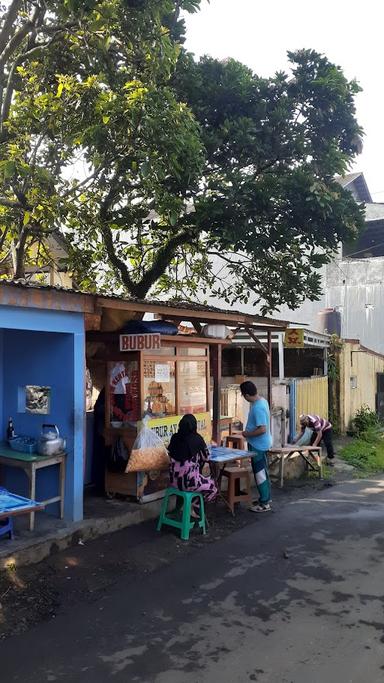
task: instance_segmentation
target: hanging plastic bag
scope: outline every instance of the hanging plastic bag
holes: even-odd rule
[[[126,448],[122,439],[118,438],[109,452],[107,459],[107,467],[108,471],[117,473],[124,472],[127,466],[128,456],[128,452]]]
[[[304,432],[302,436],[300,437],[296,443],[297,446],[303,446],[310,445],[313,434],[313,430],[309,429],[311,428],[306,427]]]
[[[125,472],[136,472],[154,470],[166,470],[169,466],[169,457],[165,445],[161,439],[148,425],[148,417],[143,420],[142,426],[135,440]]]

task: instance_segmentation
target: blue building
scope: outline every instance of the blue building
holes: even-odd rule
[[[8,419],[12,416],[16,432],[38,438],[44,422],[57,424],[67,443],[65,496],[64,517],[70,521],[82,520],[83,510],[84,428],[85,422],[85,346],[84,313],[91,304],[84,295],[24,286],[4,282],[0,284],[0,440],[5,438]],[[46,499],[54,496],[58,489],[58,466],[53,466],[37,472],[36,499]],[[28,386],[47,387],[49,395],[49,409],[46,415],[30,413],[26,408],[25,393]],[[28,482],[25,473],[14,468],[3,468],[2,483],[11,490],[27,496]],[[47,510],[54,512],[53,504]]]

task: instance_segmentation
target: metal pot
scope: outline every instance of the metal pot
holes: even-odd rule
[[[43,424],[40,438],[38,439],[37,450],[40,455],[49,456],[53,455],[65,449],[65,439],[60,437],[59,430],[57,426],[53,424]]]

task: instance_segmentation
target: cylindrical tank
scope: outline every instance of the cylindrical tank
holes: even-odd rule
[[[324,332],[330,334],[336,334],[339,338],[341,335],[341,312],[333,308],[327,308],[322,310],[318,313],[319,319],[319,331]]]

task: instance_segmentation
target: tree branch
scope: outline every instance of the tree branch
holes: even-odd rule
[[[5,256],[0,259],[0,264],[2,264],[6,262],[9,258],[11,255],[11,253],[12,249],[10,248],[5,255]]]
[[[25,249],[27,241],[28,235],[28,226],[22,226],[19,234],[19,238],[15,248],[16,254],[16,259],[15,272],[14,276],[16,280],[17,279],[24,278],[25,274]]]
[[[107,253],[107,254],[112,266],[116,273],[121,279],[131,294],[134,292],[134,284],[132,281],[129,269],[124,261],[116,254],[111,231],[106,222],[101,222],[100,228],[103,240]]]
[[[0,58],[0,72],[3,71],[5,65],[10,56],[14,54],[22,43],[28,34],[33,30],[34,26],[31,20],[30,20],[25,23],[13,37],[6,48],[4,49],[2,54]]]
[[[2,249],[5,243],[5,241],[9,228],[9,226],[6,226],[1,237],[0,242],[0,250]]]
[[[0,205],[5,206],[11,208],[16,208],[21,209],[25,208],[20,202],[3,197],[0,196]]]
[[[190,239],[191,235],[187,232],[181,232],[168,240],[163,247],[158,250],[153,263],[139,283],[133,283],[133,287],[132,292],[134,296],[141,299],[145,297],[151,288],[159,278],[166,270],[178,247],[180,246]]]
[[[62,32],[69,31],[77,27],[78,23],[74,22],[70,22],[66,24],[53,24],[49,26],[43,26],[39,27],[39,33],[50,35],[58,32]]]
[[[1,55],[7,43],[13,32],[14,28],[14,24],[19,10],[23,4],[23,0],[13,0],[4,19],[2,28],[0,34],[0,53]]]
[[[1,110],[0,117],[0,132],[2,135],[3,131],[4,123],[8,117],[12,101],[13,92],[14,88],[14,79],[17,65],[17,61],[15,61],[9,73],[7,84]]]
[[[245,254],[228,251],[225,255],[222,253],[215,251],[206,251],[205,254],[218,257],[227,263],[233,266],[236,265],[242,265],[245,261],[252,265],[253,259],[250,257]],[[235,256],[241,256],[241,261],[235,261],[227,255],[232,253]]]
[[[74,193],[88,183],[89,181],[94,179],[103,169],[102,167],[99,167],[89,176],[87,178],[76,184],[76,186],[72,187],[62,194],[62,198],[64,199],[66,198],[73,193]]]
[[[29,166],[33,168],[35,167],[37,155],[39,149],[45,138],[46,134],[45,132],[40,135],[36,141],[31,157],[29,161]],[[27,182],[28,181],[28,177],[26,177],[26,178],[23,185],[23,191],[25,191]]]

